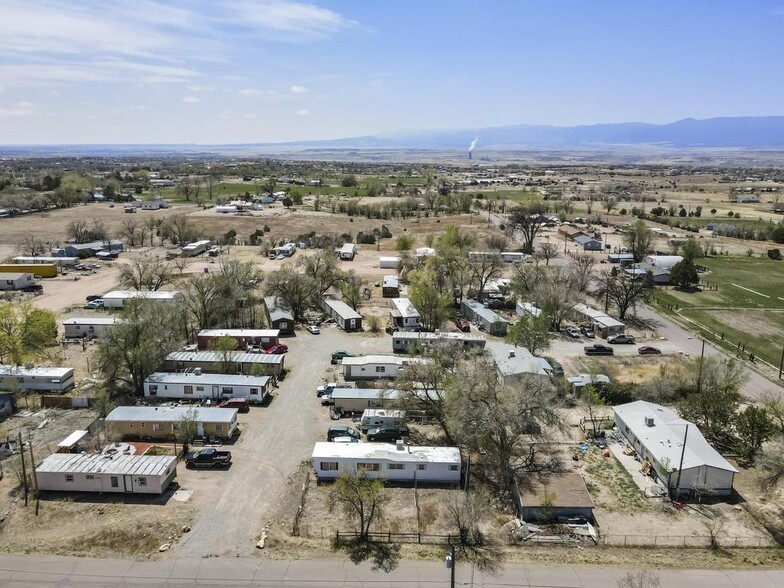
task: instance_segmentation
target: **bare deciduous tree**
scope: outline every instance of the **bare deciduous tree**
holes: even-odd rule
[[[148,290],[153,291],[158,290],[165,285],[171,283],[173,277],[170,264],[157,256],[146,256],[121,266],[119,281],[123,286],[137,290]]]
[[[574,283],[576,288],[579,292],[583,292],[587,290],[593,277],[593,271],[595,263],[594,259],[588,255],[580,255],[575,258],[571,269]]]
[[[547,242],[540,244],[539,253],[541,258],[545,260],[545,265],[548,266],[550,260],[558,256],[558,246],[554,243]]]

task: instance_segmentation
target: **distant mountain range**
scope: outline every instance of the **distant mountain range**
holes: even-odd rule
[[[488,151],[561,150],[611,150],[623,147],[629,148],[706,149],[784,150],[784,116],[761,117],[725,117],[705,119],[687,119],[665,124],[654,124],[637,122],[575,126],[519,125],[473,129],[404,131],[338,139],[271,143],[217,144],[168,144],[24,145],[0,145],[0,153],[10,156],[31,155],[181,154],[276,153],[335,150],[351,154],[351,150],[410,150],[421,152],[440,150],[467,152],[476,138],[476,152]]]

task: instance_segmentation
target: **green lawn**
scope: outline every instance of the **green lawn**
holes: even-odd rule
[[[758,257],[717,257],[698,261],[709,268],[709,272],[702,274],[703,282],[717,288],[694,293],[680,292],[672,289],[655,291],[656,306],[667,313],[694,321],[693,330],[730,350],[745,345],[746,355],[750,352],[774,365],[778,365],[784,343],[784,262]],[[698,326],[704,327],[716,335],[711,335]]]

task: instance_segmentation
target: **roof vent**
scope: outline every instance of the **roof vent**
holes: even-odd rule
[[[201,367],[198,367],[194,368],[193,372],[195,376],[201,376],[202,374],[202,369]]]
[[[515,351],[512,349],[510,349],[509,352],[509,358],[514,358],[515,356]]]
[[[654,426],[654,417],[650,416],[646,416],[645,419],[645,426],[652,427]]]
[[[396,441],[396,449],[399,451],[405,451],[405,446],[403,441],[402,439]]]

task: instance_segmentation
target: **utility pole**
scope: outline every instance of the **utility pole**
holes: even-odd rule
[[[33,486],[35,494],[36,502],[35,515],[38,516],[39,510],[39,504],[40,502],[36,470],[32,444],[32,440],[29,430],[28,433],[28,438],[30,455],[32,476],[33,482]]]
[[[701,392],[701,379],[703,367],[704,359],[705,341],[703,338],[699,365],[698,377],[697,388],[697,393]]]
[[[18,436],[18,446],[20,454],[22,470],[23,485],[24,489],[24,494],[25,506],[28,506],[28,483],[25,464],[22,436],[21,431],[20,430]]]
[[[784,347],[782,350],[782,354],[780,362],[779,376],[778,376],[780,380],[782,377],[782,372],[784,368]]]
[[[448,569],[450,569],[450,588],[455,588],[455,575],[456,553],[456,545],[452,543],[450,538],[450,555],[445,558],[445,564]]]
[[[687,438],[688,436],[688,431],[689,425],[686,425],[682,450],[676,483],[675,494],[677,498],[677,491],[679,488],[681,477],[682,468],[685,454]]]

